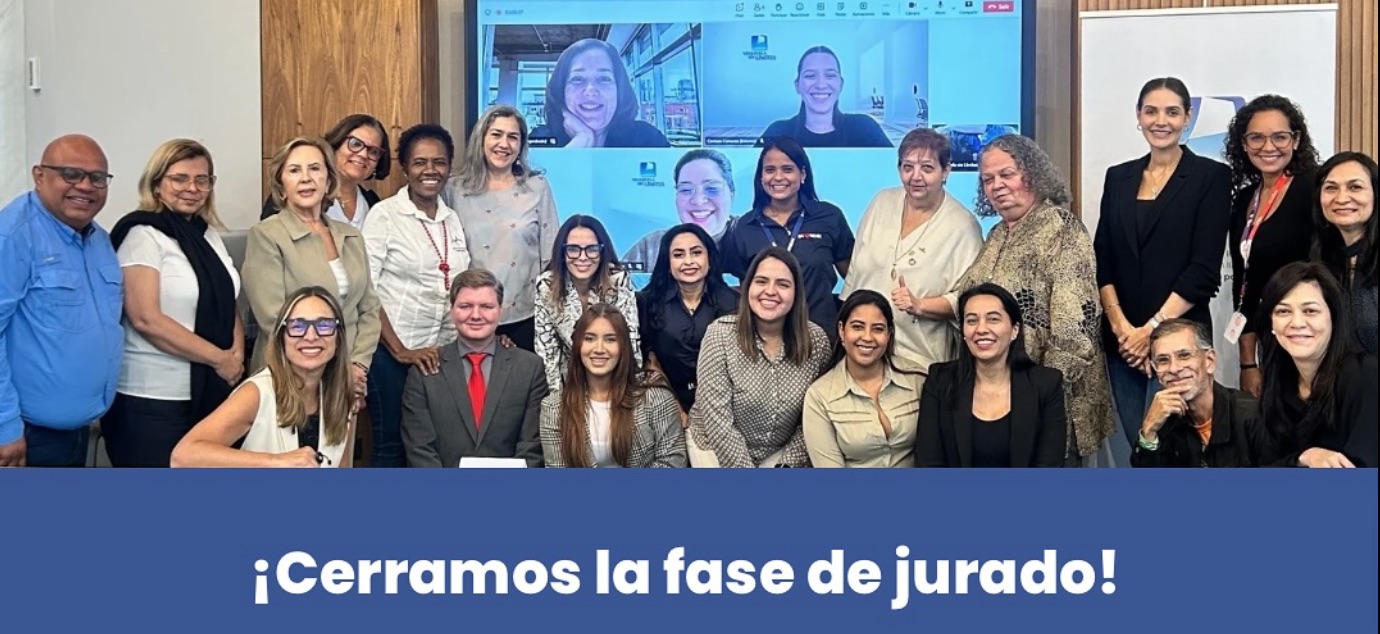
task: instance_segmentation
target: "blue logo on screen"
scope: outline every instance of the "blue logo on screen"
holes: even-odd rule
[[[1220,160],[1231,119],[1247,103],[1243,96],[1225,95],[1218,96],[1194,97],[1191,101],[1192,117],[1182,134],[1183,141],[1191,150],[1200,155]]]
[[[638,175],[632,179],[633,183],[639,187],[666,187],[667,185],[665,181],[658,179],[657,163],[652,161],[641,161],[638,166]]]
[[[743,51],[743,56],[750,60],[759,61],[776,61],[776,56],[769,53],[769,39],[767,35],[763,34],[755,34],[750,37],[750,46],[748,50]]]

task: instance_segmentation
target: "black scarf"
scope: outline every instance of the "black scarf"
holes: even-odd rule
[[[161,212],[135,211],[123,217],[116,225],[111,234],[112,243],[117,250],[133,227],[144,225],[160,231],[177,242],[195,274],[199,289],[193,333],[220,349],[229,349],[233,346],[236,309],[233,281],[223,262],[205,238],[208,223],[200,217],[186,217],[181,214],[168,211]],[[191,419],[188,424],[194,424],[205,418],[227,398],[233,387],[218,375],[213,367],[201,363],[191,362]]]

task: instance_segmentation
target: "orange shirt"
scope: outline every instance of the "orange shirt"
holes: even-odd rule
[[[1202,423],[1194,425],[1194,429],[1198,434],[1203,445],[1207,447],[1211,435],[1212,423],[1212,419],[1208,419]]]

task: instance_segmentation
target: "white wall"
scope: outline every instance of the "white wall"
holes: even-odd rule
[[[119,0],[0,0],[24,2],[24,57],[39,57],[43,77],[41,93],[25,92],[25,165],[36,164],[49,141],[66,133],[85,133],[100,141],[110,161],[110,170],[115,176],[107,204],[97,221],[108,229],[137,203],[137,181],[152,151],[161,143],[174,137],[193,137],[207,146],[215,160],[217,177],[216,204],[221,217],[231,229],[246,229],[257,220],[261,203],[260,0]]]
[[[0,207],[6,204],[14,197],[28,188],[28,182],[25,157],[24,96],[27,82],[24,69],[24,23],[23,0],[0,0],[0,69],[4,69],[0,74]]]

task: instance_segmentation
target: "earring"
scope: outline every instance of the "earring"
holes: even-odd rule
[[[1138,124],[1135,128],[1139,131],[1143,131],[1143,126]]]

